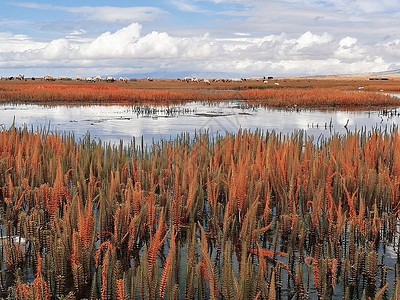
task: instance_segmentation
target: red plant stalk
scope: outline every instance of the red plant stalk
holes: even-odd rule
[[[175,240],[176,240],[177,233],[174,227],[173,227],[171,235],[171,242],[168,255],[164,265],[160,283],[160,299],[162,300],[164,296],[164,291],[167,280],[170,275],[171,277],[171,273],[172,269],[171,267],[175,256],[175,250],[176,244]]]

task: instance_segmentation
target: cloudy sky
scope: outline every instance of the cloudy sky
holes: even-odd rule
[[[171,78],[187,76],[208,77],[289,76],[298,75],[319,75],[335,73],[346,74],[383,71],[400,69],[400,0],[237,0],[211,0],[105,1],[101,0],[93,1],[44,1],[24,2],[14,1],[0,1],[0,76],[11,76],[22,73],[29,77],[49,74],[53,76],[91,76],[102,75],[127,76],[131,78],[155,77],[160,78]]]

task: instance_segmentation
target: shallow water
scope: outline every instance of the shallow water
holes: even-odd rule
[[[339,133],[340,134],[360,129],[383,128],[391,126],[397,126],[400,122],[400,109],[356,112],[334,111],[288,110],[279,110],[247,105],[243,102],[225,102],[216,104],[195,103],[166,107],[151,107],[143,106],[139,107],[105,106],[64,106],[50,107],[34,105],[0,105],[0,122],[6,129],[14,122],[16,126],[40,127],[49,126],[51,131],[66,132],[73,132],[77,138],[83,137],[89,131],[92,138],[113,143],[122,140],[127,143],[133,138],[140,139],[143,135],[145,143],[151,143],[152,139],[156,140],[173,138],[183,132],[188,132],[193,135],[195,131],[206,130],[211,134],[230,132],[237,132],[240,128],[254,130],[259,129],[280,132],[284,134],[289,134],[296,130],[303,130],[317,139]],[[386,265],[393,266],[397,260],[397,253],[393,244],[379,250],[379,260],[385,252],[384,260]],[[339,283],[335,288],[335,299],[341,299],[341,291],[344,287]],[[392,269],[388,274],[388,282],[394,282],[394,275]],[[283,286],[283,295],[287,297],[289,290],[288,286]],[[311,282],[311,291],[315,295],[315,288]],[[392,284],[388,289],[391,295],[393,288]],[[33,279],[33,271],[28,278]],[[181,257],[185,257],[183,249]]]
[[[344,111],[289,110],[271,109],[259,106],[251,106],[239,101],[233,101],[211,104],[198,102],[166,107],[159,107],[139,106],[131,107],[114,105],[110,106],[48,106],[25,104],[0,104],[0,122],[5,128],[9,128],[14,122],[17,127],[26,126],[30,128],[46,127],[55,132],[73,132],[78,140],[89,132],[92,138],[107,142],[115,143],[121,140],[128,144],[133,138],[140,139],[143,135],[144,143],[150,144],[154,140],[174,138],[183,132],[187,132],[192,135],[196,132],[208,130],[210,134],[223,134],[227,132],[236,132],[240,129],[272,131],[289,134],[296,130],[304,130],[308,136],[314,136],[315,140],[335,134],[341,134],[359,129],[384,128],[400,124],[399,110],[350,112]]]

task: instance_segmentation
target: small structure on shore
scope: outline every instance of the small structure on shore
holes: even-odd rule
[[[370,77],[369,80],[390,80],[386,77]]]

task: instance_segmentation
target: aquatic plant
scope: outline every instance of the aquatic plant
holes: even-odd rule
[[[145,104],[153,106],[179,104],[194,101],[211,101],[209,102],[232,100],[239,100],[251,105],[261,105],[269,107],[288,108],[344,109],[348,110],[396,107],[400,105],[400,98],[392,97],[382,93],[372,92],[361,92],[357,90],[348,90],[348,87],[313,87],[307,86],[260,89],[224,90],[217,89],[213,90],[207,90],[180,88],[169,89],[163,88],[140,88],[99,84],[81,84],[43,83],[38,84],[26,83],[19,83],[3,81],[0,88],[0,102],[23,103],[38,103],[46,105],[66,104],[71,105],[99,104],[106,105],[112,104],[129,105]]]
[[[121,299],[276,299],[317,297],[329,299],[340,295],[344,298],[392,297],[397,300],[399,293],[398,258],[400,254],[400,235],[397,229],[399,210],[400,159],[399,134],[396,129],[389,131],[353,132],[343,136],[337,135],[315,144],[301,132],[286,136],[260,131],[251,132],[245,131],[214,137],[202,132],[193,137],[183,134],[175,139],[147,145],[103,145],[87,137],[77,142],[72,135],[53,134],[44,130],[31,131],[12,127],[0,131],[0,181],[1,245],[3,260],[0,276],[2,297],[22,299],[64,298]]]

